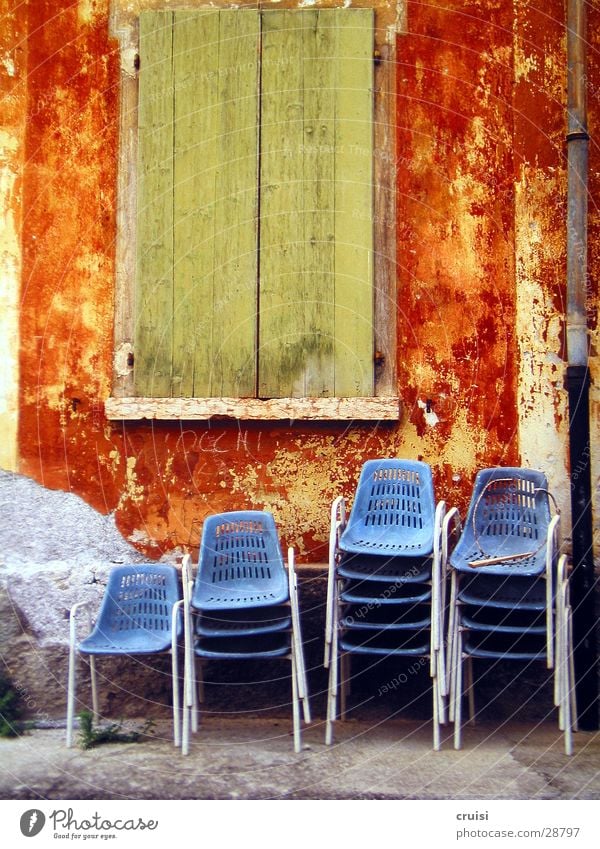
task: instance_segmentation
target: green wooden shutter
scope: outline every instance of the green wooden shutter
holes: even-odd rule
[[[206,11],[147,11],[140,14],[139,148],[134,382],[136,395],[157,397],[254,396],[278,397],[373,395],[372,164],[372,71],[373,15],[371,10],[296,11],[210,10]]]
[[[141,68],[138,131],[137,251],[135,304],[134,377],[136,395],[166,397],[171,395],[173,320],[173,215],[172,195],[173,175],[173,114],[172,13],[161,11],[140,15],[140,56]]]
[[[364,396],[373,395],[373,309],[372,218],[373,10],[314,11],[264,12],[262,20],[259,343],[259,396],[264,397],[334,396]]]
[[[139,137],[135,362],[134,375],[136,394],[157,397],[254,396],[256,384],[258,81],[259,15],[254,11],[144,12],[140,15],[140,40]]]

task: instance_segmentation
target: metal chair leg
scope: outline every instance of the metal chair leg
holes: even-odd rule
[[[299,696],[297,675],[298,675],[295,649],[292,643],[291,662],[292,692],[293,733],[294,741],[294,749],[295,753],[300,753],[302,749],[300,714]]]
[[[343,653],[339,656],[340,672],[340,680],[339,684],[340,694],[340,719],[341,721],[345,720],[347,711],[347,699],[350,689],[350,679],[351,661],[348,653]]]
[[[462,700],[462,635],[459,629],[457,636],[456,644],[456,652],[458,656],[455,677],[455,686],[454,697],[455,701],[454,710],[454,749],[460,750],[462,741],[461,740]]]
[[[338,667],[339,660],[338,655],[338,644],[337,623],[334,623],[334,628],[332,636],[329,669],[329,683],[326,722],[326,728],[325,741],[326,745],[331,745],[333,741],[333,725],[336,719],[337,707]]]

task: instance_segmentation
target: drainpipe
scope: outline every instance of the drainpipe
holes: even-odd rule
[[[584,0],[567,0],[568,123],[567,134],[568,174],[567,234],[567,299],[566,332],[568,360],[565,383],[568,393],[573,572],[571,579],[571,601],[573,609],[573,628],[576,692],[580,728],[587,730],[598,730],[598,696],[596,618],[596,584],[594,571],[591,488],[591,455],[589,401],[588,334],[586,308],[587,278],[587,242],[588,144],[586,93],[586,17]]]

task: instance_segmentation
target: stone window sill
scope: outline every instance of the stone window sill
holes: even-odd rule
[[[267,399],[207,398],[168,398],[110,397],[105,404],[106,417],[110,420],[198,420],[221,419],[254,420],[302,420],[313,421],[380,420],[398,421],[400,417],[400,398],[391,396],[381,397],[341,398],[289,398]]]

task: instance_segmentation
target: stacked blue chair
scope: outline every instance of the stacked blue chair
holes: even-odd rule
[[[98,722],[99,706],[95,658],[103,656],[135,656],[171,652],[172,662],[174,745],[180,745],[181,740],[178,662],[178,642],[182,634],[181,598],[177,570],[172,566],[153,563],[116,566],[111,572],[95,625],[89,636],[77,644],[77,616],[79,611],[89,606],[88,602],[75,603],[70,614],[70,639],[66,746],[72,746],[76,697],[76,662],[78,653],[88,658],[91,673],[93,716]]]
[[[340,688],[342,718],[345,714],[351,656],[370,655],[389,658],[428,657],[433,685],[433,746],[440,749],[440,723],[445,721],[446,679],[443,640],[445,596],[441,550],[441,532],[445,506],[442,501],[436,506],[430,466],[424,462],[396,459],[379,459],[366,462],[361,472],[351,513],[348,519],[344,500],[341,496],[332,503],[325,643],[325,666],[330,669],[325,743],[333,742],[333,724],[337,717],[337,695]]]
[[[559,724],[565,735],[565,747],[568,754],[572,751],[572,729],[575,719],[572,673],[572,644],[566,561],[559,562],[559,515],[552,516],[547,480],[542,472],[527,469],[497,467],[480,471],[477,476],[465,524],[457,544],[449,559],[452,573],[448,637],[450,708],[450,718],[454,720],[454,744],[457,749],[461,746],[463,671],[465,665],[471,719],[475,718],[472,659],[510,660],[528,664],[541,660],[555,672],[554,702],[559,707]]]
[[[201,678],[196,677],[203,661],[229,661],[287,659],[291,662],[292,702],[295,752],[301,751],[300,701],[302,701],[305,722],[311,721],[300,626],[297,587],[293,551],[289,548],[287,570],[283,560],[273,515],[262,511],[240,511],[215,515],[206,519],[203,528],[197,574],[193,584],[189,575],[184,575],[185,599],[186,662],[185,687],[187,709],[184,713],[183,752],[188,754],[190,723],[192,730],[197,730],[198,690],[202,693]]]

